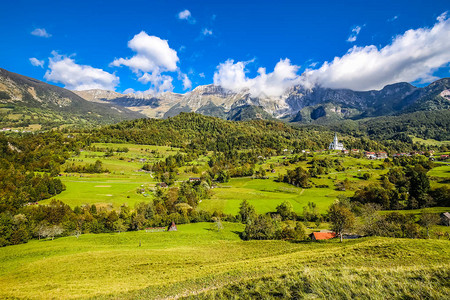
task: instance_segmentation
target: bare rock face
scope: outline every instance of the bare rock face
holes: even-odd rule
[[[123,96],[122,94],[112,91],[97,89],[91,89],[93,90],[74,91],[74,93],[88,101],[97,102],[103,103],[113,99],[118,98]]]

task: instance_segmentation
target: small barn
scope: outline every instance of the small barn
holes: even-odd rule
[[[167,231],[177,231],[177,227],[176,224],[172,221],[171,225],[168,227]]]
[[[310,234],[311,240],[315,241],[320,240],[326,240],[331,239],[337,237],[337,234],[334,232],[314,232]]]

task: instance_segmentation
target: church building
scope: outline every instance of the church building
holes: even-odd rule
[[[333,142],[331,142],[329,146],[329,150],[345,150],[345,149],[342,143],[339,143],[336,132],[335,135]]]

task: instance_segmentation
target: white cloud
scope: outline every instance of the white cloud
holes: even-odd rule
[[[192,83],[191,81],[186,74],[181,73],[180,75],[182,80],[183,85],[183,89],[185,90],[193,88],[192,87]]]
[[[47,32],[45,28],[38,28],[34,29],[31,33],[32,35],[40,37],[48,38],[52,36],[52,35]]]
[[[49,58],[49,65],[44,77],[47,81],[58,82],[64,84],[66,88],[73,90],[101,89],[110,90],[114,90],[119,82],[119,78],[113,74],[107,72],[103,70],[86,65],[82,65],[76,64],[74,60],[67,56],[59,54],[53,50],[52,55],[54,56]]]
[[[145,73],[137,80],[144,84],[149,84],[150,82],[151,86],[147,92],[149,93],[147,94],[156,94],[173,90],[173,86],[172,84],[173,78],[170,76],[166,75],[162,75],[158,73]]]
[[[170,48],[167,40],[163,40],[155,36],[149,36],[146,32],[142,31],[131,39],[128,43],[129,48],[136,52],[136,55],[130,58],[123,58],[115,59],[110,65],[117,66],[126,65],[135,73],[144,72],[151,72],[174,71],[177,69],[177,63],[179,59],[176,51]]]
[[[306,70],[302,76],[306,82],[332,88],[346,88],[358,90],[382,89],[385,85],[397,82],[411,82],[419,80],[427,82],[437,79],[432,75],[434,71],[450,62],[450,21],[445,13],[438,17],[436,22],[432,28],[411,29],[393,39],[392,43],[380,49],[373,45],[362,47],[351,47],[343,57],[335,57],[333,61],[324,63],[318,70]]]
[[[191,18],[191,14],[190,11],[186,9],[186,10],[179,12],[178,17],[180,19],[185,19],[185,20],[189,18],[190,16]]]
[[[44,64],[44,60],[40,60],[36,58],[32,57],[34,58],[29,58],[30,63],[34,66],[43,68]]]
[[[199,73],[199,77],[204,78],[205,78],[205,74],[202,72],[203,73]]]
[[[151,85],[150,90],[139,93],[155,94],[173,90],[173,84],[172,86],[173,77],[167,75],[163,75],[164,72],[180,72],[177,64],[179,61],[176,51],[170,47],[167,40],[163,40],[155,36],[150,36],[143,31],[132,38],[128,43],[128,47],[137,53],[130,58],[119,58],[114,60],[110,65],[119,67],[123,65],[129,67],[138,77],[138,81],[145,84],[150,83]]]
[[[347,40],[349,42],[355,42],[357,38],[357,37],[361,30],[361,26],[355,26],[352,30],[351,34],[350,35]]]
[[[266,73],[266,68],[259,68],[257,77],[249,78],[246,75],[246,65],[251,62],[235,62],[232,60],[227,60],[226,62],[219,65],[214,75],[214,84],[219,85],[223,87],[237,92],[247,88],[252,96],[258,97],[264,94],[268,96],[281,96],[288,88],[300,83],[300,78],[297,74],[299,67],[291,64],[289,59],[279,60],[272,73]]]
[[[194,24],[196,21],[192,16],[190,11],[186,9],[178,13],[177,17],[181,20],[185,20],[189,22],[190,24]]]
[[[280,96],[289,88],[295,85],[301,85],[308,89],[316,85],[331,88],[345,88],[362,91],[376,89],[381,89],[386,85],[398,82],[410,82],[419,81],[426,83],[438,79],[432,75],[437,69],[450,64],[450,20],[445,13],[438,17],[433,27],[407,30],[404,34],[394,37],[390,44],[380,49],[373,45],[361,47],[354,46],[348,50],[346,54],[341,57],[336,57],[330,62],[325,62],[316,70],[312,64],[301,75],[297,75],[299,67],[290,63],[289,59],[279,61],[272,73],[266,73],[265,68],[259,68],[257,77],[251,78],[247,77],[246,65],[250,62],[236,62],[229,60],[219,65],[214,75],[214,83],[230,90],[239,91],[248,88],[253,96],[258,96],[262,93],[271,96]],[[361,29],[357,29],[354,33],[358,33]]]
[[[207,36],[209,36],[213,34],[212,30],[205,28],[202,30],[202,35]]]

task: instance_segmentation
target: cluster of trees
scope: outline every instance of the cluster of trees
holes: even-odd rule
[[[330,169],[334,169],[339,172],[345,170],[345,167],[343,167],[340,160],[338,159],[332,159],[327,157],[322,159],[314,158],[307,164],[311,165],[308,171],[311,177],[317,177],[318,175],[322,175],[330,173]]]
[[[450,189],[446,186],[432,190],[430,186],[430,181],[427,172],[433,167],[433,163],[423,156],[417,156],[405,157],[407,156],[393,159],[393,165],[389,170],[387,174],[382,177],[381,183],[375,183],[357,190],[352,198],[353,201],[364,204],[369,203],[378,204],[384,209],[414,209],[435,206],[450,206]]]
[[[129,152],[129,148],[127,147],[116,147],[118,148],[108,147],[105,148],[103,147],[90,146],[86,147],[86,151],[87,150],[95,152],[99,152],[112,153],[116,152],[117,153],[125,153]]]
[[[178,154],[168,156],[165,160],[159,161],[153,164],[145,164],[142,168],[143,170],[155,172],[157,177],[161,182],[165,182],[166,184],[171,185],[175,182],[176,173],[178,172],[178,168],[184,166],[188,162],[194,160],[197,156],[191,153],[191,154],[184,155],[180,153],[176,153]]]
[[[108,173],[109,171],[110,170],[106,169],[103,168],[103,164],[100,160],[96,160],[96,162],[91,164],[81,165],[75,165],[73,162],[71,165],[67,165],[65,169],[65,172],[72,173]]]
[[[265,215],[257,214],[255,208],[245,200],[241,203],[238,217],[242,222],[246,224],[245,228],[241,235],[242,239],[247,240],[268,240],[273,239],[296,240],[304,240],[306,237],[306,227],[299,221],[292,221],[287,219],[292,217],[292,207],[289,202],[286,202],[277,208],[281,213],[272,215],[268,214]]]
[[[287,174],[285,175],[280,174],[278,179],[280,182],[284,182],[300,187],[304,188],[308,188],[311,187],[310,180],[309,181],[310,176],[309,172],[303,168],[302,167],[298,167],[293,170],[287,170]]]
[[[215,152],[211,157],[208,163],[209,167],[211,168],[209,172],[211,177],[214,178],[219,175],[225,171],[229,177],[239,177],[252,176],[255,171],[255,165],[258,160],[259,152],[253,151],[235,151],[219,152]],[[223,177],[223,175],[219,177]]]

